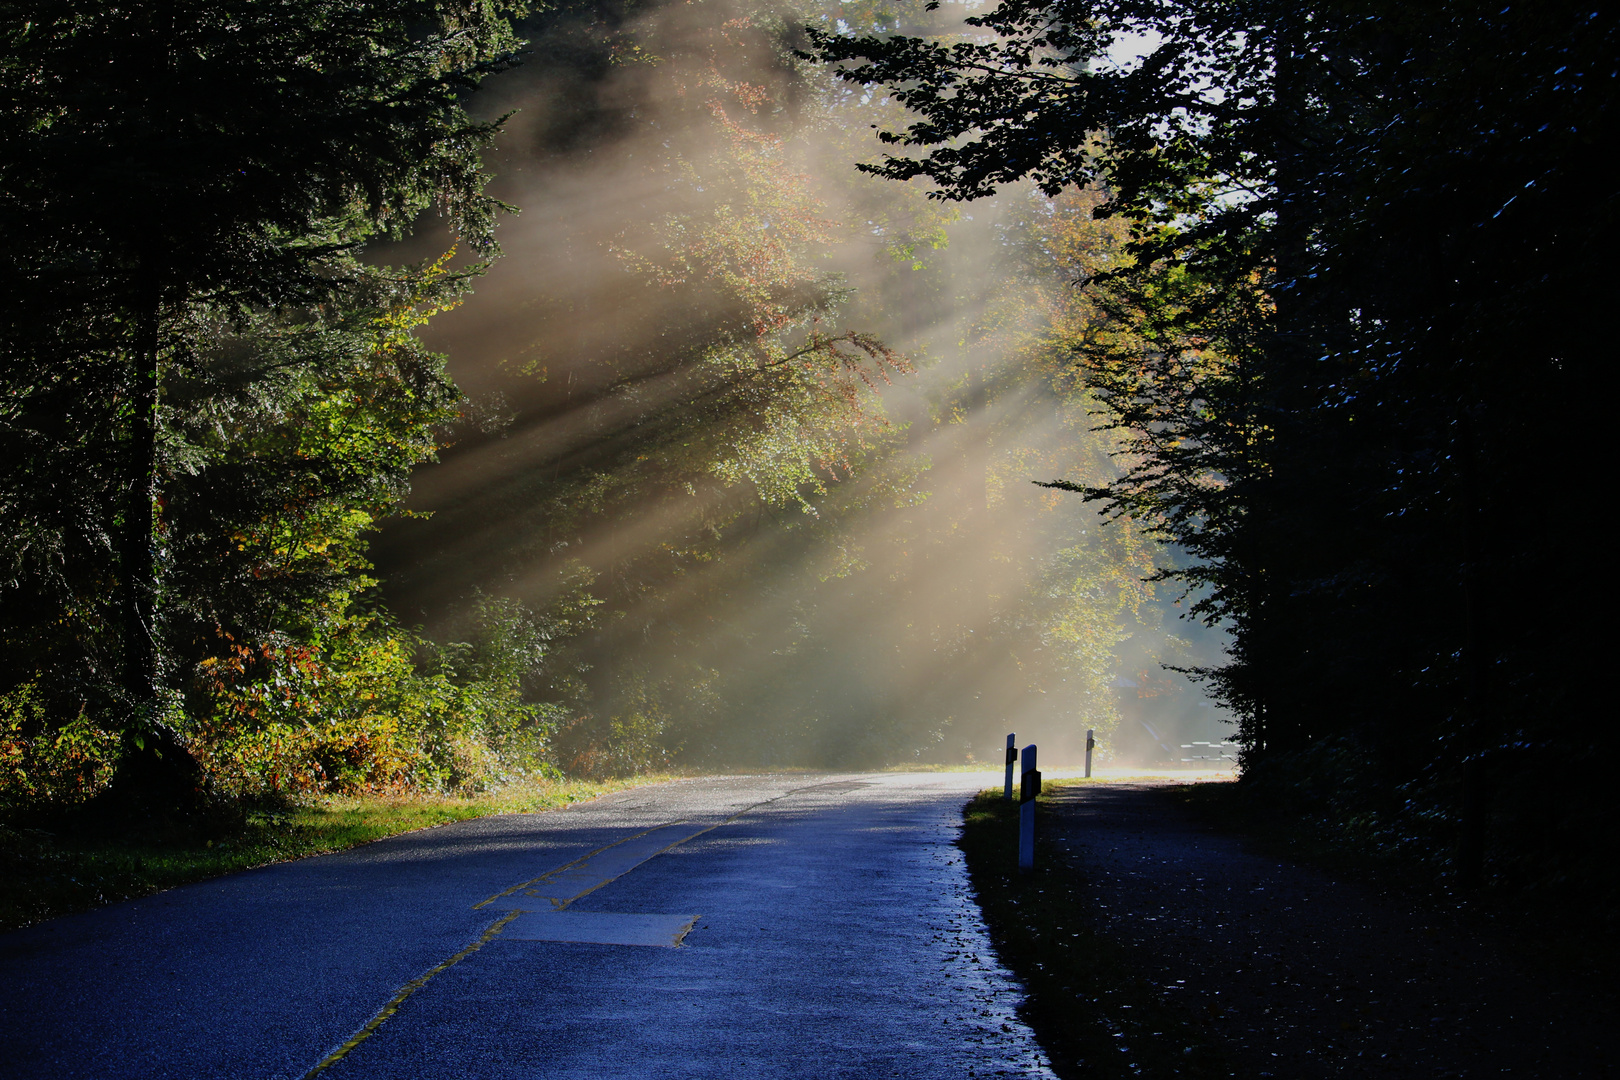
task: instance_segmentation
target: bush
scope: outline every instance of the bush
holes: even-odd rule
[[[471,792],[516,776],[556,772],[549,758],[549,737],[561,714],[559,707],[523,702],[521,681],[526,668],[521,623],[528,613],[518,604],[479,599],[473,640],[440,647],[398,627],[383,615],[348,612],[335,622],[322,647],[235,648],[229,656],[204,662],[202,685],[208,716],[189,733],[191,749],[214,779],[231,794],[381,792],[415,790]]]
[[[119,736],[98,727],[83,710],[66,724],[52,725],[44,694],[36,678],[0,695],[0,813],[10,818],[25,810],[44,805],[75,805],[88,800],[108,784],[119,757]]]

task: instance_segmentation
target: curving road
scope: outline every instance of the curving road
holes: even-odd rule
[[[953,843],[963,801],[998,774],[711,777],[633,789],[557,812],[495,817],[413,833],[344,853],[262,868],[0,936],[0,1076],[40,1078],[284,1078],[432,1080],[436,1078],[879,1078],[1050,1077],[1043,1055],[1015,1012],[1021,992],[994,959]]]

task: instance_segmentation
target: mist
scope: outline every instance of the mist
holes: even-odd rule
[[[556,737],[563,767],[585,771],[658,767],[795,767],[998,761],[1006,732],[1037,743],[1054,767],[1078,760],[1087,728],[1097,729],[1105,763],[1173,764],[1183,742],[1224,738],[1226,720],[1185,677],[1165,669],[1216,663],[1222,638],[1188,619],[1177,587],[1143,580],[1177,558],[1131,521],[1104,522],[1079,496],[1036,487],[1035,480],[1099,481],[1116,469],[1063,345],[1096,318],[1075,278],[1109,257],[1117,237],[1090,220],[1085,193],[1053,203],[1024,188],[960,207],[929,200],[925,188],[863,177],[853,164],[882,154],[872,129],[895,124],[893,104],[859,95],[791,55],[798,25],[848,13],[703,3],[623,7],[531,20],[528,63],[490,80],[474,101],[483,116],[508,118],[489,163],[492,193],[521,211],[501,224],[501,257],[459,308],[436,317],[423,334],[449,361],[468,402],[435,463],[417,469],[408,518],[387,525],[372,550],[391,607],[438,639],[455,636],[476,596],[511,596],[535,612],[573,611],[526,688],[535,698],[565,703],[574,718]],[[387,260],[435,258],[455,242],[430,220]],[[919,4],[901,17],[909,32],[932,25]]]

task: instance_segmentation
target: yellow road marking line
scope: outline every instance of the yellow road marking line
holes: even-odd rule
[[[683,836],[635,861],[625,866],[617,872],[598,881],[582,891],[566,897],[540,897],[551,902],[554,912],[563,910],[576,900],[593,892],[623,876],[644,863],[663,853],[719,826],[715,825]],[[527,884],[532,885],[543,882],[548,878],[559,876],[564,871],[590,859],[588,855],[585,860],[577,860],[575,864],[555,870]],[[529,895],[541,896],[530,888]],[[640,837],[657,830],[649,830]]]
[[[673,822],[652,827],[595,850],[570,862],[555,868],[535,878],[522,882],[473,905],[473,910],[477,910],[505,897],[588,862],[591,859],[612,849],[662,829],[685,823]]]
[[[557,911],[563,910],[576,900],[610,883],[644,863],[671,849],[730,823],[758,808],[798,793],[839,785],[839,783],[811,785],[788,791],[772,798],[748,806],[727,818],[674,841],[577,894],[562,899],[546,897]],[[522,882],[473,905],[476,910],[515,893],[528,889],[571,870],[579,868],[594,858],[612,849],[665,828],[672,828],[689,822],[677,821],[649,828],[598,849],[532,879]]]
[[[480,949],[525,911],[512,910],[488,927],[477,940],[407,984],[354,1035],[302,1076],[300,1080],[310,1080],[342,1059],[377,1030],[411,996],[435,976],[453,966]],[[556,910],[561,910],[574,900],[607,884],[652,858],[672,848],[730,823],[759,807],[801,792],[835,785],[821,784],[793,790],[749,806],[725,819],[674,842],[585,891],[558,904],[553,900]],[[577,867],[596,855],[662,829],[686,823],[679,821],[655,826],[615,842],[473,905],[475,910],[568,869]],[[677,946],[696,923],[698,916],[676,938]]]
[[[346,1056],[358,1045],[373,1034],[411,996],[435,976],[453,966],[480,949],[497,935],[507,924],[525,912],[511,911],[486,929],[478,939],[425,973],[410,981],[357,1032],[349,1039],[303,1075],[302,1080],[310,1080]]]
[[[678,931],[673,938],[672,947],[680,947],[683,943],[686,936],[693,928],[698,920],[702,918],[701,914],[695,916],[683,926]]]

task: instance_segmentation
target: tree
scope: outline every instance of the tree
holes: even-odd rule
[[[1414,838],[1463,881],[1482,875],[1487,820],[1498,836],[1553,836],[1515,866],[1504,839],[1493,865],[1526,881],[1566,877],[1560,859],[1590,880],[1603,861],[1581,854],[1564,791],[1487,808],[1490,792],[1515,754],[1594,761],[1613,740],[1606,732],[1570,733],[1567,665],[1596,634],[1592,618],[1536,582],[1579,575],[1579,557],[1543,515],[1579,503],[1600,459],[1579,434],[1555,465],[1540,449],[1596,387],[1604,334],[1595,291],[1615,226],[1612,181],[1596,149],[1614,125],[1614,15],[1569,3],[1520,8],[1461,1],[1413,9],[1385,3],[1008,2],[966,21],[984,36],[958,41],[817,35],[817,50],[855,84],[885,86],[919,116],[886,139],[907,149],[873,170],[891,178],[930,177],[942,199],[970,199],[1026,175],[1049,190],[1095,183],[1107,198],[1099,212],[1131,223],[1130,263],[1089,283],[1139,334],[1124,353],[1105,341],[1077,342],[1077,360],[1134,455],[1119,481],[1074,485],[1115,512],[1136,515],[1199,557],[1182,575],[1207,589],[1199,607],[1234,630],[1231,661],[1210,676],[1242,715],[1248,774],[1327,792],[1313,810],[1395,840]],[[1148,56],[1121,68],[1101,56],[1121,32],[1156,36]]]
[[[476,587],[544,605],[574,559],[592,568],[599,618],[562,646],[586,671],[545,697],[580,717],[558,740],[565,766],[621,769],[676,753],[687,763],[837,764],[879,758],[957,760],[1010,714],[1075,725],[1073,708],[1105,727],[1117,698],[1111,645],[1131,631],[1146,542],[1123,531],[1075,538],[1095,514],[1009,480],[1035,460],[1100,478],[1110,468],[1076,403],[1059,435],[1043,410],[1069,401],[1056,385],[1035,392],[1006,372],[1055,377],[1041,341],[1050,315],[1070,297],[1036,240],[1053,209],[1021,192],[972,223],[913,189],[851,172],[849,158],[874,152],[867,125],[895,114],[893,104],[867,99],[790,54],[802,20],[929,18],[919,2],[899,7],[712,2],[672,6],[601,3],[551,10],[525,26],[536,60],[488,87],[488,114],[522,106],[496,152],[497,191],[530,211],[505,241],[512,254],[463,309],[439,325],[470,392],[499,390],[490,425],[463,424],[441,464],[424,470],[414,505],[434,515],[390,524],[377,550],[386,591],[397,610],[423,613],[434,636]],[[858,353],[849,328],[879,328],[883,342],[914,342],[926,370],[888,381],[890,356]],[[1054,215],[1104,248],[1110,228],[1065,210]]]
[[[407,0],[362,4],[299,0],[248,6],[193,0],[157,5],[41,0],[0,6],[6,49],[0,80],[5,107],[0,136],[0,227],[9,247],[0,282],[8,461],[0,487],[10,546],[7,591],[33,600],[63,647],[77,650],[80,687],[114,695],[128,745],[124,774],[138,788],[187,756],[159,708],[158,686],[173,678],[163,623],[173,526],[163,514],[172,478],[189,467],[184,425],[168,426],[176,401],[222,374],[216,358],[257,339],[277,317],[329,328],[389,287],[354,257],[365,240],[406,230],[419,213],[437,204],[469,245],[490,253],[496,202],[483,194],[479,150],[496,128],[467,117],[461,100],[484,76],[513,62],[516,45],[508,20],[518,6],[494,0]],[[319,369],[334,356],[317,347],[283,362]]]

